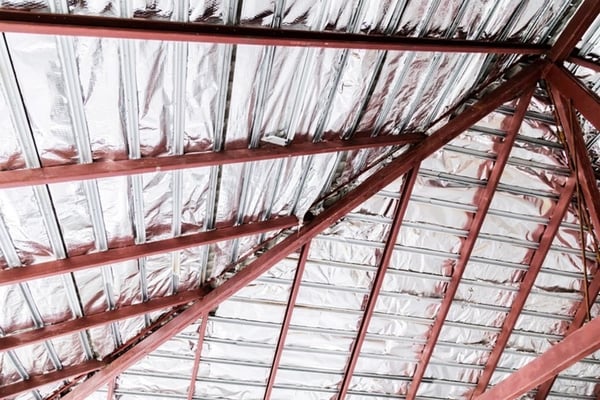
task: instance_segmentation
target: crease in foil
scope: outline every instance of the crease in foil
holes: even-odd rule
[[[82,182],[74,182],[72,183],[62,183],[49,185],[49,189],[52,199],[58,222],[60,224],[62,236],[69,256],[81,255],[96,250],[95,240],[89,208],[83,184]]]
[[[409,382],[388,380],[383,378],[381,379],[370,378],[355,376],[352,380],[349,390],[354,391],[369,393],[369,396],[348,396],[348,400],[383,400],[388,396],[379,398],[373,396],[377,394],[405,394],[408,389]],[[407,368],[400,368],[401,372]]]
[[[28,112],[29,120],[31,126],[41,162],[43,166],[75,163],[78,158],[76,149],[73,129],[65,86],[65,79],[58,55],[57,43],[54,37],[50,36],[27,35],[21,34],[6,34],[6,39],[18,82],[26,109],[33,112]]]
[[[463,385],[453,384],[450,382],[446,382],[442,381],[442,382],[431,383],[427,382],[423,382],[419,387],[418,395],[436,398],[459,399],[468,398],[469,393],[472,388]]]
[[[325,374],[327,373],[313,371],[300,373],[283,369],[277,373],[277,384],[284,386],[295,386],[300,388],[335,389],[341,381],[342,377],[341,372],[336,374],[337,373]],[[318,360],[320,357],[314,357]]]
[[[233,358],[238,361],[245,361],[254,363],[260,365],[270,366],[273,358],[275,347],[272,349],[262,349],[259,351],[254,347],[245,346],[241,344],[233,343],[222,343],[209,340],[205,342],[202,353],[205,359],[224,360],[229,360]]]
[[[20,260],[23,265],[35,264],[55,259],[55,257],[50,246],[42,215],[32,188],[17,188],[0,190],[0,209],[2,213],[2,217]]]
[[[123,113],[125,99],[121,98],[123,80],[121,76],[121,65],[119,41],[113,39],[77,38],[71,42],[75,52],[83,105],[92,153],[94,160],[114,160],[127,158],[126,136],[124,123],[125,117]]]
[[[167,42],[151,41],[135,41],[135,72],[136,76],[138,109],[138,125],[140,148],[142,157],[165,155],[169,153],[172,146],[173,118],[173,66],[171,61],[173,48]]]
[[[245,323],[243,320],[236,321],[236,324],[231,324],[220,321],[208,319],[207,337],[236,341],[246,341],[256,343],[261,343],[275,345],[277,341],[280,330],[279,325],[274,325],[271,327],[256,326]],[[236,329],[231,329],[232,325],[236,327]]]
[[[4,117],[0,121],[0,128],[3,133],[0,145],[0,170],[4,170],[21,169],[26,167],[26,164],[15,127],[11,118]],[[9,107],[9,103],[4,94],[6,90],[2,87],[0,87],[0,110],[1,115],[8,116],[12,115]]]

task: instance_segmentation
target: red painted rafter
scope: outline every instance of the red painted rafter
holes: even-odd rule
[[[544,61],[526,67],[502,84],[493,89],[472,106],[467,108],[459,115],[447,122],[444,126],[365,180],[351,192],[303,226],[295,234],[291,235],[260,256],[228,280],[162,326],[137,346],[133,347],[103,369],[78,386],[62,399],[66,400],[78,400],[86,397],[149,353],[194,321],[201,315],[211,310],[257,278],[278,262],[311,240],[317,235],[369,198],[387,186],[488,114],[507,101],[519,95],[525,90],[534,85],[547,65]]]
[[[573,109],[567,99],[553,87],[551,91],[552,97],[558,116],[559,121],[567,140],[567,146],[572,158],[577,161],[578,173],[578,178],[581,185],[581,190],[595,233],[600,232],[600,192],[597,186],[592,166],[585,145],[582,132]],[[586,305],[585,299],[582,300],[564,336],[567,336],[582,326],[589,310],[600,290],[600,274],[597,273],[597,266],[590,271],[594,276],[588,288],[588,296],[590,304]],[[556,375],[539,386],[536,396],[536,400],[543,400],[547,398],[556,379]]]
[[[116,386],[117,377],[114,377],[108,385],[107,396],[107,400],[113,400]]]
[[[591,122],[595,124],[588,116],[595,117],[598,124],[595,128],[600,129],[600,99],[587,89],[583,92],[578,91],[574,92],[564,91],[561,82],[573,82],[574,77],[567,71],[558,67],[553,67],[547,79],[552,86],[551,91],[553,101],[562,127],[566,137],[568,150],[572,157],[576,158],[578,168],[577,173],[585,203],[589,212],[592,225],[596,234],[600,233],[600,192],[597,186],[594,172],[579,124],[576,120],[576,116],[569,100],[578,108],[585,103],[585,107],[577,109]]]
[[[194,362],[192,370],[190,385],[188,391],[187,399],[192,400],[194,396],[195,391],[196,383],[201,357],[202,350],[207,328],[208,320],[208,314],[204,314],[202,317],[202,321],[200,326],[198,330],[198,340],[196,349]]]
[[[588,289],[589,299],[589,303],[586,308],[585,300],[583,298],[577,309],[574,317],[567,329],[565,333],[565,337],[568,337],[582,327],[588,314],[588,311],[594,303],[600,291],[600,273],[596,273],[590,283]],[[538,387],[535,400],[545,400],[549,394],[557,377],[556,373]]]
[[[310,242],[308,242],[302,247],[295,274],[293,283],[290,290],[290,294],[283,321],[277,345],[275,351],[273,362],[267,382],[265,393],[264,400],[268,400],[270,399],[280,362],[292,317],[293,311],[299,291],[309,252]]]
[[[314,143],[310,142],[294,143],[284,147],[280,146],[268,145],[255,149],[234,149],[221,152],[192,153],[188,154],[160,157],[149,157],[134,159],[110,161],[100,161],[89,164],[76,164],[62,165],[38,168],[0,171],[0,189],[27,186],[120,176],[139,174],[153,172],[160,172],[220,165],[260,161],[281,158],[320,154],[379,147],[414,144],[424,139],[425,135],[419,134],[404,134],[374,137],[359,137],[348,140],[336,139]]]
[[[317,31],[282,29],[277,30],[248,26],[235,26],[195,23],[184,23],[144,19],[133,19],[101,17],[67,14],[68,15],[20,12],[3,10],[0,14],[0,31],[41,34],[139,39],[144,40],[160,40],[252,45],[361,49],[407,51],[415,51],[489,53],[541,54],[548,51],[548,46],[509,42],[473,41],[456,39],[440,39],[342,33],[329,31]]]
[[[596,0],[584,0],[579,7],[552,47],[548,54],[549,58],[552,62],[562,61],[569,56],[579,41],[593,22],[600,11],[600,3]]]
[[[5,352],[20,347],[31,345],[66,335],[74,334],[81,331],[131,318],[142,315],[172,308],[190,303],[198,300],[209,291],[205,288],[197,290],[193,290],[182,292],[169,296],[152,299],[146,302],[132,305],[124,306],[111,310],[96,314],[86,315],[80,318],[74,319],[45,326],[41,328],[24,331],[0,337],[0,352]]]
[[[501,148],[498,152],[495,164],[490,174],[486,187],[479,195],[476,201],[477,211],[474,216],[467,237],[463,243],[460,252],[460,256],[454,268],[451,280],[448,285],[434,322],[431,328],[425,345],[418,363],[406,396],[407,400],[414,400],[417,395],[418,389],[423,378],[454,298],[460,284],[461,279],[469,260],[493,197],[508,159],[515,140],[533,94],[533,85],[528,85],[529,92],[521,97]]]
[[[161,254],[192,247],[197,247],[231,239],[290,228],[298,224],[298,220],[293,215],[270,220],[220,229],[135,245],[111,249],[101,252],[88,254],[16,268],[0,270],[0,285],[14,284],[40,278],[73,272],[109,264],[132,260],[153,255]]]
[[[596,318],[578,329],[537,358],[515,372],[507,378],[476,398],[476,400],[506,400],[515,399],[567,368],[588,355],[600,349],[600,318]]]
[[[45,374],[32,376],[27,380],[3,386],[0,386],[0,400],[12,398],[22,393],[30,391],[36,388],[57,382],[87,374],[98,370],[107,365],[103,362],[95,360],[90,360],[74,366],[69,366],[62,369],[51,372]]]
[[[518,293],[514,299],[510,311],[505,318],[501,332],[498,335],[493,349],[488,359],[473,395],[477,396],[485,391],[501,357],[532,289],[536,279],[568,208],[571,203],[576,183],[575,176],[568,179],[557,203],[553,209],[552,215],[549,222],[542,235],[539,245],[532,258],[527,272],[523,280],[520,285]]]
[[[594,60],[585,58],[578,56],[571,56],[567,58],[568,63],[569,62],[575,64],[582,67],[590,69],[596,72],[600,72],[600,64]]]
[[[561,95],[569,99],[578,111],[591,123],[600,131],[600,114],[598,110],[600,106],[600,98],[583,84],[571,73],[562,66],[552,65],[546,73],[545,78],[551,85],[555,89],[559,91]]]
[[[368,329],[377,301],[397,240],[399,233],[410,199],[411,194],[418,174],[418,165],[406,175],[406,179],[402,189],[401,197],[396,207],[395,213],[390,230],[378,269],[368,299],[356,338],[352,345],[350,357],[348,361],[340,388],[338,400],[344,400],[349,389],[352,378]]]

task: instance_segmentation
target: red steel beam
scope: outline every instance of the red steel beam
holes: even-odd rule
[[[454,298],[458,289],[463,274],[468,263],[494,195],[505,167],[523,119],[528,108],[533,91],[532,85],[528,85],[528,92],[521,97],[501,147],[497,155],[495,164],[488,179],[487,184],[476,200],[477,211],[474,215],[467,237],[461,247],[460,256],[453,271],[451,280],[447,288],[428,337],[407,392],[406,400],[415,400],[421,382],[423,378]]]
[[[0,270],[0,285],[16,284],[30,280],[68,273],[114,263],[137,259],[143,257],[166,253],[187,248],[196,247],[246,236],[255,235],[271,231],[286,229],[298,225],[298,220],[293,215],[260,222],[218,229],[212,231],[204,232],[119,248],[110,249],[106,251],[88,254],[16,268]]]
[[[276,348],[270,373],[267,382],[264,400],[270,400],[275,380],[277,374],[287,335],[291,321],[292,316],[302,279],[309,252],[310,242],[302,247],[292,286],[290,290],[290,294],[278,341]]]
[[[600,72],[600,64],[593,60],[574,55],[567,58],[567,61],[574,64],[578,65],[578,66],[590,69],[596,72]]]
[[[113,377],[113,378],[111,381],[108,385],[107,396],[107,400],[112,400],[114,399],[114,395],[116,384],[117,377]]]
[[[228,280],[172,319],[136,346],[128,351],[66,395],[63,400],[78,400],[84,398],[125,370],[197,319],[202,314],[208,312],[249,284],[277,263],[296,250],[307,243],[338,220],[401,176],[498,107],[534,85],[546,67],[546,63],[540,62],[526,67],[502,84],[493,89],[485,96],[424,140],[401,155],[364,181],[348,194],[291,235],[264,253]]]
[[[550,248],[568,208],[571,203],[577,181],[575,176],[571,176],[567,181],[559,199],[553,210],[550,220],[540,240],[539,246],[533,256],[527,272],[523,280],[520,285],[519,291],[512,303],[510,311],[505,318],[501,332],[498,335],[493,349],[488,359],[473,395],[477,396],[485,391],[502,355],[535,282]]]
[[[582,327],[588,314],[588,310],[592,307],[600,291],[600,273],[596,272],[588,287],[589,299],[589,303],[586,308],[585,300],[583,298],[577,309],[574,317],[567,329],[565,333],[565,337],[568,337]],[[545,400],[549,394],[558,375],[555,375],[550,377],[547,381],[543,382],[538,389],[536,395],[535,400]]]
[[[90,360],[77,365],[65,367],[62,369],[40,375],[31,376],[30,379],[25,380],[15,383],[3,386],[0,386],[0,400],[13,398],[19,394],[33,390],[36,388],[75,377],[77,377],[91,373],[101,369],[107,364],[103,362],[95,360]]]
[[[578,168],[577,173],[585,203],[589,212],[592,225],[597,238],[599,239],[600,229],[600,194],[591,161],[586,147],[581,129],[576,119],[576,115],[569,101],[556,91],[561,89],[555,85],[556,80],[551,80],[551,96],[558,114],[559,122],[562,127],[567,140],[567,147],[570,154],[577,163]],[[600,102],[595,104],[595,115],[599,115],[600,106]],[[562,69],[553,68],[553,71],[562,71]],[[576,105],[575,99],[569,99]]]
[[[198,330],[198,340],[195,355],[194,364],[192,370],[190,385],[188,390],[187,400],[193,400],[196,385],[196,381],[198,373],[204,340],[206,334],[208,319],[208,314],[203,314],[201,325]]]
[[[90,164],[73,164],[36,168],[0,171],[0,189],[47,184],[139,174],[153,172],[160,172],[203,167],[268,160],[280,158],[320,154],[388,146],[398,146],[417,143],[424,139],[425,135],[414,133],[407,134],[372,137],[359,137],[348,140],[336,139],[315,143],[309,142],[293,143],[288,146],[280,146],[268,145],[255,149],[236,149],[217,152],[195,153],[161,157],[153,157],[123,160],[94,162]]]
[[[531,44],[506,42],[473,41],[456,39],[440,39],[342,33],[338,32],[283,29],[271,29],[248,26],[235,26],[195,23],[185,23],[144,19],[133,19],[72,15],[34,13],[4,10],[0,12],[0,31],[9,32],[74,36],[84,36],[149,40],[159,40],[249,45],[334,48],[406,51],[452,52],[519,54],[542,54],[549,50],[547,46]]]
[[[543,354],[512,374],[507,378],[476,398],[476,400],[509,400],[517,398],[590,354],[600,349],[600,318],[596,318],[577,330],[560,342],[556,344]]]
[[[410,201],[410,197],[415,184],[418,173],[418,166],[415,166],[406,176],[399,202],[396,207],[395,213],[390,230],[378,269],[374,280],[372,286],[357,335],[356,339],[353,343],[351,350],[351,354],[347,364],[337,400],[344,400],[349,389],[352,379],[368,329],[369,324],[373,315],[389,264],[395,248],[400,229]]]
[[[579,7],[552,47],[548,54],[549,58],[552,62],[562,61],[569,56],[579,41],[593,22],[600,11],[600,2],[596,0],[584,0]]]
[[[583,116],[600,131],[600,112],[597,111],[600,109],[600,98],[583,84],[571,73],[562,66],[552,65],[544,78],[550,83],[552,87],[558,90],[562,95],[571,100],[576,109],[580,111]]]
[[[203,288],[198,290],[193,290],[182,292],[169,296],[152,299],[146,302],[122,307],[96,314],[87,315],[79,318],[45,326],[41,328],[24,331],[0,337],[0,352],[5,352],[20,347],[27,346],[62,336],[76,333],[81,331],[162,310],[168,309],[187,304],[198,300],[208,293],[207,289]]]
[[[556,87],[552,87],[551,92],[553,101],[559,118],[559,122],[562,127],[566,137],[568,150],[577,163],[578,167],[578,176],[587,210],[590,215],[591,222],[594,229],[594,234],[598,235],[600,231],[600,192],[597,186],[593,169],[586,149],[581,130],[569,101],[556,91]],[[586,307],[585,300],[582,300],[570,325],[565,333],[566,337],[582,326],[584,322],[591,304]],[[600,290],[600,275],[595,267],[595,274],[588,288],[589,301],[593,304]],[[556,375],[539,386],[536,396],[536,400],[543,400],[547,398],[556,379]]]

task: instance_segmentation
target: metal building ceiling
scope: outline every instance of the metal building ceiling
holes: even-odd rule
[[[0,9],[0,126],[0,398],[5,399],[410,399],[597,399],[600,374],[600,320],[597,233],[600,229],[600,196],[595,175],[599,172],[600,8],[599,1],[487,1],[163,0],[4,1]]]

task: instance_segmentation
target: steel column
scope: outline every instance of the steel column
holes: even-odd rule
[[[201,357],[202,350],[207,328],[208,320],[208,314],[204,314],[202,317],[202,321],[200,326],[198,330],[198,341],[197,341],[193,368],[192,369],[191,379],[187,397],[188,400],[192,400],[194,396],[196,383]]]
[[[498,185],[529,104],[534,89],[529,84],[527,93],[521,97],[501,148],[498,152],[495,164],[488,179],[487,184],[476,200],[478,209],[473,218],[468,235],[461,247],[460,256],[454,268],[451,281],[448,285],[434,322],[429,333],[428,339],[425,345],[418,363],[406,396],[407,400],[414,400],[417,395],[418,389],[426,371],[440,334],[458,288],[465,269],[468,263],[491,203],[494,194]]]
[[[325,31],[296,30],[288,29],[271,29],[247,26],[216,25],[197,23],[186,23],[145,19],[132,19],[75,15],[35,13],[2,10],[0,14],[0,31],[39,34],[102,37],[123,39],[158,40],[250,45],[361,49],[377,50],[488,53],[543,54],[549,50],[547,46],[521,43],[440,39],[356,34]]]
[[[555,345],[543,354],[514,373],[507,378],[476,398],[476,400],[511,400],[517,398],[590,354],[600,349],[600,318],[595,318]]]
[[[88,254],[16,268],[0,270],[0,285],[14,284],[30,280],[68,273],[114,263],[137,259],[143,257],[171,252],[182,249],[201,246],[245,236],[255,235],[267,232],[280,230],[292,227],[298,224],[296,217],[288,216],[265,221],[218,229],[212,231],[204,232],[135,245],[111,249],[101,252]]]
[[[356,338],[352,345],[350,357],[348,361],[340,388],[338,400],[344,400],[349,389],[352,378],[368,329],[384,280],[391,258],[393,254],[399,233],[410,199],[418,174],[418,164],[411,171],[407,173],[400,199],[396,207],[395,214],[391,225],[390,230],[378,269],[368,299]]]
[[[352,191],[298,230],[264,253],[220,286],[216,287],[199,301],[167,322],[139,344],[126,352],[113,362],[77,387],[63,399],[67,400],[78,400],[86,397],[149,353],[194,321],[202,314],[208,312],[246,286],[288,255],[302,246],[345,215],[407,172],[424,159],[432,154],[482,118],[504,103],[531,87],[540,77],[547,63],[541,62],[527,67],[491,91],[472,106],[467,108],[434,133],[365,180]]]
[[[561,192],[561,197],[553,209],[552,215],[550,221],[541,237],[539,246],[533,256],[528,270],[523,280],[520,285],[518,293],[512,302],[511,309],[504,320],[502,330],[497,337],[494,347],[487,361],[483,372],[479,380],[473,395],[477,396],[484,392],[493,374],[502,355],[535,282],[541,268],[568,208],[572,201],[573,194],[577,183],[575,175],[567,180],[565,187]]]
[[[230,164],[303,156],[389,146],[399,146],[418,143],[426,136],[424,134],[407,134],[372,137],[359,137],[348,140],[336,139],[314,143],[310,142],[294,143],[284,147],[280,146],[268,145],[255,149],[236,149],[219,152],[194,153],[161,157],[152,157],[111,161],[98,161],[88,164],[74,164],[35,168],[0,171],[0,189],[27,186],[47,184],[132,175],[154,172],[162,172]]]
[[[292,286],[290,290],[290,294],[284,317],[282,324],[281,330],[276,348],[272,365],[267,382],[264,400],[270,400],[276,376],[279,366],[292,316],[302,279],[309,252],[310,242],[308,242],[302,247]]]

